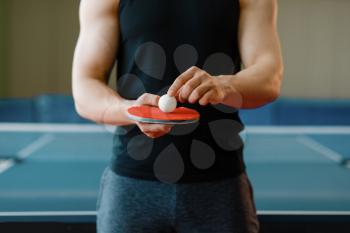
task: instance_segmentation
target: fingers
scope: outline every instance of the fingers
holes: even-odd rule
[[[157,132],[159,133],[154,133],[144,134],[147,136],[153,139],[155,139],[163,136],[167,134],[167,132]]]
[[[171,130],[172,126],[171,125],[159,124],[145,123],[139,122],[138,124],[141,126],[142,130],[142,132],[151,133],[151,132],[162,131],[166,132],[170,130]]]
[[[138,103],[136,104],[145,105],[158,106],[158,101],[159,103],[160,96],[148,93],[145,93],[139,97],[136,102]]]
[[[197,102],[208,92],[212,89],[211,86],[204,83],[203,84],[199,86],[195,89],[192,92],[188,98],[188,102],[192,104]]]
[[[143,133],[147,136],[152,138],[156,138],[164,135],[170,132],[173,126],[173,125],[158,124],[148,123],[136,122],[137,125]],[[145,105],[158,106],[158,101],[159,103],[160,96],[148,93],[145,93],[139,97],[136,101],[136,104],[141,105]]]
[[[213,104],[217,104],[213,101],[216,97],[216,92],[212,90],[211,90],[207,92],[200,98],[199,103],[200,105],[204,106],[210,103]]]
[[[178,92],[181,87],[189,80],[193,77],[193,76],[199,69],[198,67],[193,66],[179,76],[177,78],[173,83],[168,90],[167,94],[170,96],[175,96]]]
[[[191,79],[186,82],[186,84],[184,84],[180,90],[178,96],[178,98],[180,102],[184,102],[187,101],[192,92],[199,86],[202,84],[202,80],[201,76],[197,75],[198,76],[195,76]]]
[[[188,101],[189,103],[193,104],[199,101],[205,94],[211,90],[217,88],[211,77],[208,73],[194,66],[186,71],[176,79],[168,91],[168,95],[177,96],[177,100],[183,103]],[[201,101],[206,105],[209,101],[209,96],[207,96]],[[211,96],[215,93],[211,92]]]
[[[164,135],[170,132],[173,126],[171,125],[158,124],[154,124],[138,122],[137,124],[141,131],[147,136],[152,138],[156,138]]]

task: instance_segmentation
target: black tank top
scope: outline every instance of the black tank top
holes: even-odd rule
[[[195,65],[213,75],[234,74],[240,70],[240,59],[237,40],[239,13],[239,0],[121,0],[119,8],[120,32],[120,42],[117,57],[117,92],[126,99],[135,99],[144,93],[149,93],[163,95],[179,74]],[[158,180],[169,183],[206,181],[236,176],[245,170],[242,153],[243,145],[239,132],[243,130],[243,125],[239,118],[237,110],[223,105],[210,105],[203,107],[198,104],[180,103],[179,106],[185,106],[198,110],[201,115],[200,121],[195,124],[175,126],[169,134],[156,139],[147,138],[136,125],[117,127],[114,137],[114,143],[111,167],[117,174],[136,178]]]

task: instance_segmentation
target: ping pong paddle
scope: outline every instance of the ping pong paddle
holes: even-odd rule
[[[188,108],[184,107],[180,107],[176,108],[173,112],[162,112],[158,107],[152,106],[142,105],[140,106],[133,106],[128,108],[127,115],[130,119],[140,122],[148,123],[169,124],[188,124],[197,122],[200,118],[200,114],[195,110]]]

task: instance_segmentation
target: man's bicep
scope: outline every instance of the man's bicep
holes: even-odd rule
[[[251,66],[261,61],[262,59],[268,62],[275,63],[281,63],[281,57],[280,44],[276,26],[277,22],[277,0],[241,0],[241,12],[239,30],[239,46],[243,64],[247,67]]]
[[[118,45],[118,36],[119,32],[117,12],[116,4],[117,0],[101,0],[97,1],[93,0],[82,0],[80,7],[80,33],[74,56],[74,72],[80,74],[79,76],[92,77],[92,78],[103,79],[107,76],[113,66]]]

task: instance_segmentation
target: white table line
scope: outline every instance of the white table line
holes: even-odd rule
[[[335,151],[325,146],[313,139],[307,136],[299,136],[297,139],[299,142],[311,149],[319,153],[327,158],[332,160],[338,163],[342,162],[343,158],[343,156]]]
[[[20,150],[21,151],[16,152],[14,156],[18,156],[19,159],[24,159],[26,158],[49,143],[54,140],[55,137],[51,134],[44,134],[34,141],[25,147]],[[2,165],[0,165],[0,174],[4,173],[5,172],[11,168],[15,163],[13,160],[10,159],[2,163]]]
[[[109,128],[113,128],[118,126],[105,125],[91,124],[68,124],[56,123],[52,124],[34,123],[0,123],[0,132],[53,132],[61,133],[59,132],[73,133],[106,133],[111,132]],[[249,126],[248,124],[243,132],[251,134],[275,134],[279,135],[310,134],[325,134],[350,135],[350,126]]]

